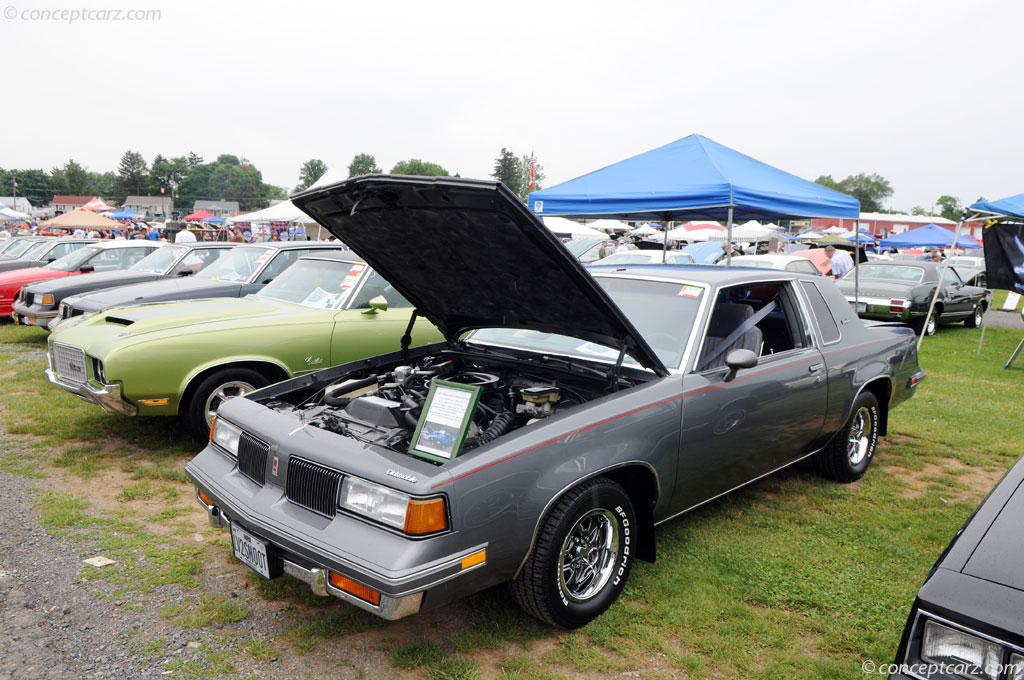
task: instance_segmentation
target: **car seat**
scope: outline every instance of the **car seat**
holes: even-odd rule
[[[719,303],[715,306],[709,325],[702,362],[699,366],[700,370],[725,366],[725,359],[729,352],[736,349],[748,349],[759,355],[763,332],[755,326],[751,327],[725,347],[720,348],[721,344],[748,319],[754,315],[754,310],[749,304]]]

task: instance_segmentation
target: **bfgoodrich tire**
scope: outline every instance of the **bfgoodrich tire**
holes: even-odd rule
[[[985,309],[983,304],[979,303],[974,309],[969,317],[965,319],[964,323],[967,328],[977,328],[981,326]]]
[[[839,482],[848,483],[860,479],[870,466],[876,448],[880,422],[879,404],[874,394],[866,391],[860,394],[854,403],[851,416],[842,429],[824,449],[814,456],[813,463],[816,471],[821,475]]]
[[[253,391],[270,383],[261,373],[251,369],[238,367],[220,370],[203,379],[192,393],[187,404],[181,409],[181,415],[192,434],[200,441],[208,438],[213,414],[224,401]]]
[[[635,511],[625,491],[616,483],[605,478],[597,478],[583,483],[565,494],[554,506],[543,521],[535,546],[520,576],[511,583],[511,592],[517,603],[530,614],[555,626],[573,628],[583,626],[605,611],[615,600],[623,588],[631,569],[637,545],[637,525]]]

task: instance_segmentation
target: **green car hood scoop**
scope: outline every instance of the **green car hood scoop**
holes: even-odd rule
[[[596,281],[514,194],[499,182],[451,178],[367,175],[308,190],[292,197],[293,202],[361,256],[417,307],[418,313],[436,325],[450,342],[468,331],[481,328],[520,328],[575,337],[624,350],[642,365],[663,376],[668,372],[644,339]]]

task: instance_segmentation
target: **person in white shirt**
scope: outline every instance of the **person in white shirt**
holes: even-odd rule
[[[849,253],[842,249],[837,249],[833,246],[829,245],[825,249],[831,260],[832,266],[832,276],[837,279],[840,278],[854,268],[853,260]]]
[[[86,232],[82,229],[79,228],[74,230],[73,234],[73,238],[82,239],[86,238]]]
[[[0,239],[7,239],[11,237],[11,233],[5,228],[1,229],[0,230]]]
[[[629,252],[630,249],[624,240],[620,240],[618,247],[613,251],[616,253],[625,252]]]
[[[174,243],[194,243],[197,241],[196,237],[194,233],[187,229],[180,229],[175,236]]]

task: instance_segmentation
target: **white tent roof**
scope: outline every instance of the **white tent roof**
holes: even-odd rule
[[[0,213],[1,213],[9,218],[16,220],[28,220],[32,218],[28,215],[8,207],[0,202]]]
[[[832,234],[839,235],[844,233],[848,230],[838,226],[833,226],[828,228],[823,231],[824,234]]]
[[[605,219],[597,219],[599,220],[588,221],[586,224],[587,227],[607,232],[620,231],[624,231],[628,230],[628,225],[617,220]]]
[[[758,222],[750,221],[732,229],[732,237],[734,241],[766,241],[778,236],[778,231],[772,228],[760,225]]]
[[[560,234],[569,234],[573,238],[583,238],[588,237],[607,238],[607,234],[602,232],[561,217],[551,216],[545,216],[542,221],[553,233]]]
[[[277,221],[297,223],[311,225],[317,222],[302,211],[289,200],[277,204],[264,209],[227,218],[226,223],[231,224],[238,222],[260,223]]]
[[[660,231],[652,227],[648,224],[645,224],[632,230],[629,233],[634,236],[645,236],[649,235],[660,234]]]
[[[688,230],[681,227],[672,230],[668,232],[667,237],[670,240],[685,240],[690,242],[716,240],[725,241],[727,237],[727,232],[719,229],[712,229],[712,228]]]

